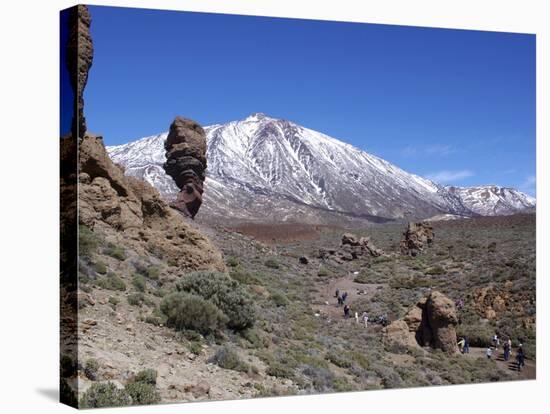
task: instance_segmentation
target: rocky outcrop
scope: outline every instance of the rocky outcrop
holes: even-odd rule
[[[369,237],[360,237],[360,238],[353,234],[349,233],[345,233],[342,237],[342,241],[341,242],[343,250],[350,254],[354,259],[360,256],[367,255],[373,257],[377,257],[383,254],[382,250],[378,249],[371,241]]]
[[[400,244],[401,253],[407,255],[415,256],[423,251],[426,246],[430,246],[434,240],[434,234],[432,225],[426,221],[424,222],[409,222],[406,230],[403,234],[403,238]]]
[[[384,338],[387,343],[396,344],[401,346],[412,347],[430,346],[436,349],[440,349],[448,353],[458,353],[456,330],[458,319],[453,301],[441,293],[433,290],[427,297],[420,300],[415,307],[410,310],[403,318],[393,322],[384,329]]]
[[[202,127],[194,121],[178,116],[172,123],[165,143],[166,157],[164,168],[167,174],[172,177],[180,191],[172,206],[180,211],[185,215],[194,218],[202,203],[203,185],[207,165],[206,158],[206,136]]]
[[[207,238],[191,227],[182,216],[170,208],[161,198],[157,190],[147,183],[132,177],[126,177],[121,169],[111,161],[107,154],[101,137],[85,134],[79,149],[80,159],[79,182],[79,223],[119,238],[120,243],[143,255],[152,252],[167,262],[186,270],[226,270],[221,254],[210,242]]]
[[[70,75],[74,98],[74,103],[73,107],[76,111],[73,113],[72,130],[73,136],[84,137],[87,128],[84,113],[84,103],[83,94],[88,78],[88,73],[92,63],[94,51],[92,40],[90,33],[91,16],[86,5],[77,5],[70,10],[69,22],[70,32],[67,47],[67,67]]]

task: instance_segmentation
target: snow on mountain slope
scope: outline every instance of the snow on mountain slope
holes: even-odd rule
[[[501,187],[494,185],[486,185],[488,186],[464,187],[448,187],[449,192],[456,194],[470,210],[477,214],[485,216],[500,215],[506,215],[534,210],[536,206],[536,200],[529,196],[512,188]]]
[[[397,218],[408,216],[425,217],[446,213],[460,215],[472,215],[482,210],[494,214],[509,214],[501,202],[497,208],[481,209],[480,204],[469,200],[476,195],[467,196],[468,205],[463,201],[465,193],[447,188],[424,178],[406,172],[391,163],[331,137],[285,120],[275,119],[263,114],[253,114],[243,120],[206,127],[208,164],[204,203],[200,213],[243,219],[272,220],[304,220],[314,222],[328,214],[372,219],[376,217]],[[127,174],[142,178],[154,185],[165,198],[174,198],[177,188],[161,167],[165,159],[163,144],[167,133],[163,133],[126,144],[107,148],[114,161],[124,166]]]

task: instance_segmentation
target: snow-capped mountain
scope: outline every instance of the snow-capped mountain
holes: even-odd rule
[[[483,208],[486,198],[483,192],[478,193],[455,187],[449,188],[405,171],[382,159],[343,142],[289,121],[272,118],[263,114],[253,114],[245,119],[206,127],[208,165],[202,214],[248,220],[298,220],[312,222],[323,222],[335,220],[399,218],[408,216],[417,217],[428,217],[439,214],[471,215],[482,214],[510,214],[521,210],[519,202],[510,200],[524,200],[526,208],[534,206],[534,200],[512,189],[506,189],[506,202],[494,202],[491,197],[491,207]],[[165,160],[163,145],[167,132],[121,145],[106,148],[115,162],[124,166],[127,174],[142,178],[155,186],[166,199],[174,198],[178,190],[171,178],[165,174],[162,165]],[[499,191],[490,193],[498,197]]]
[[[536,200],[529,196],[512,188],[502,187],[494,185],[486,185],[488,186],[465,187],[446,187],[450,192],[458,196],[466,207],[475,213],[483,216],[506,215],[534,210],[536,205]]]

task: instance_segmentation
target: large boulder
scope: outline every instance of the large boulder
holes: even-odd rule
[[[188,217],[194,218],[202,203],[203,185],[207,166],[206,157],[206,136],[202,127],[195,121],[178,116],[172,123],[165,143],[166,157],[164,168],[167,174],[173,178],[180,191],[176,200],[172,206]]]
[[[454,353],[458,352],[457,342],[456,327],[458,323],[458,318],[454,302],[443,294],[437,291],[433,291],[428,297],[425,304],[426,320],[431,332],[432,339],[431,343],[432,347],[437,348],[449,353]]]
[[[433,290],[427,297],[422,299],[401,319],[394,321],[384,329],[384,337],[386,342],[410,347],[429,346],[451,354],[458,352],[457,342],[456,327],[458,319],[453,301],[441,293]]]
[[[423,251],[426,246],[430,246],[434,240],[434,234],[432,225],[428,222],[409,222],[407,228],[403,234],[403,237],[400,244],[400,249],[402,254],[415,256]]]

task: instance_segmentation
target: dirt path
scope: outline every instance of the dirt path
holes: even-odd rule
[[[519,372],[517,366],[514,353],[507,362],[504,358],[502,349],[500,349],[496,352],[493,352],[493,356],[492,358],[499,367],[505,370],[511,371],[516,373],[519,379],[536,379],[536,365],[535,361],[529,360],[525,360],[525,366]],[[475,358],[482,357],[486,359],[485,348],[470,347],[470,353],[464,355],[468,357]]]
[[[342,295],[346,291],[348,294],[346,302],[351,308],[350,313],[353,317],[355,312],[362,313],[362,309],[355,309],[353,304],[358,298],[368,299],[372,298],[380,286],[385,286],[382,284],[369,284],[357,283],[353,281],[354,275],[349,273],[349,275],[338,279],[331,280],[321,285],[318,293],[315,299],[314,306],[315,311],[319,311],[321,315],[333,319],[342,319],[344,314],[343,311],[343,306],[338,306],[335,294],[337,288]]]

